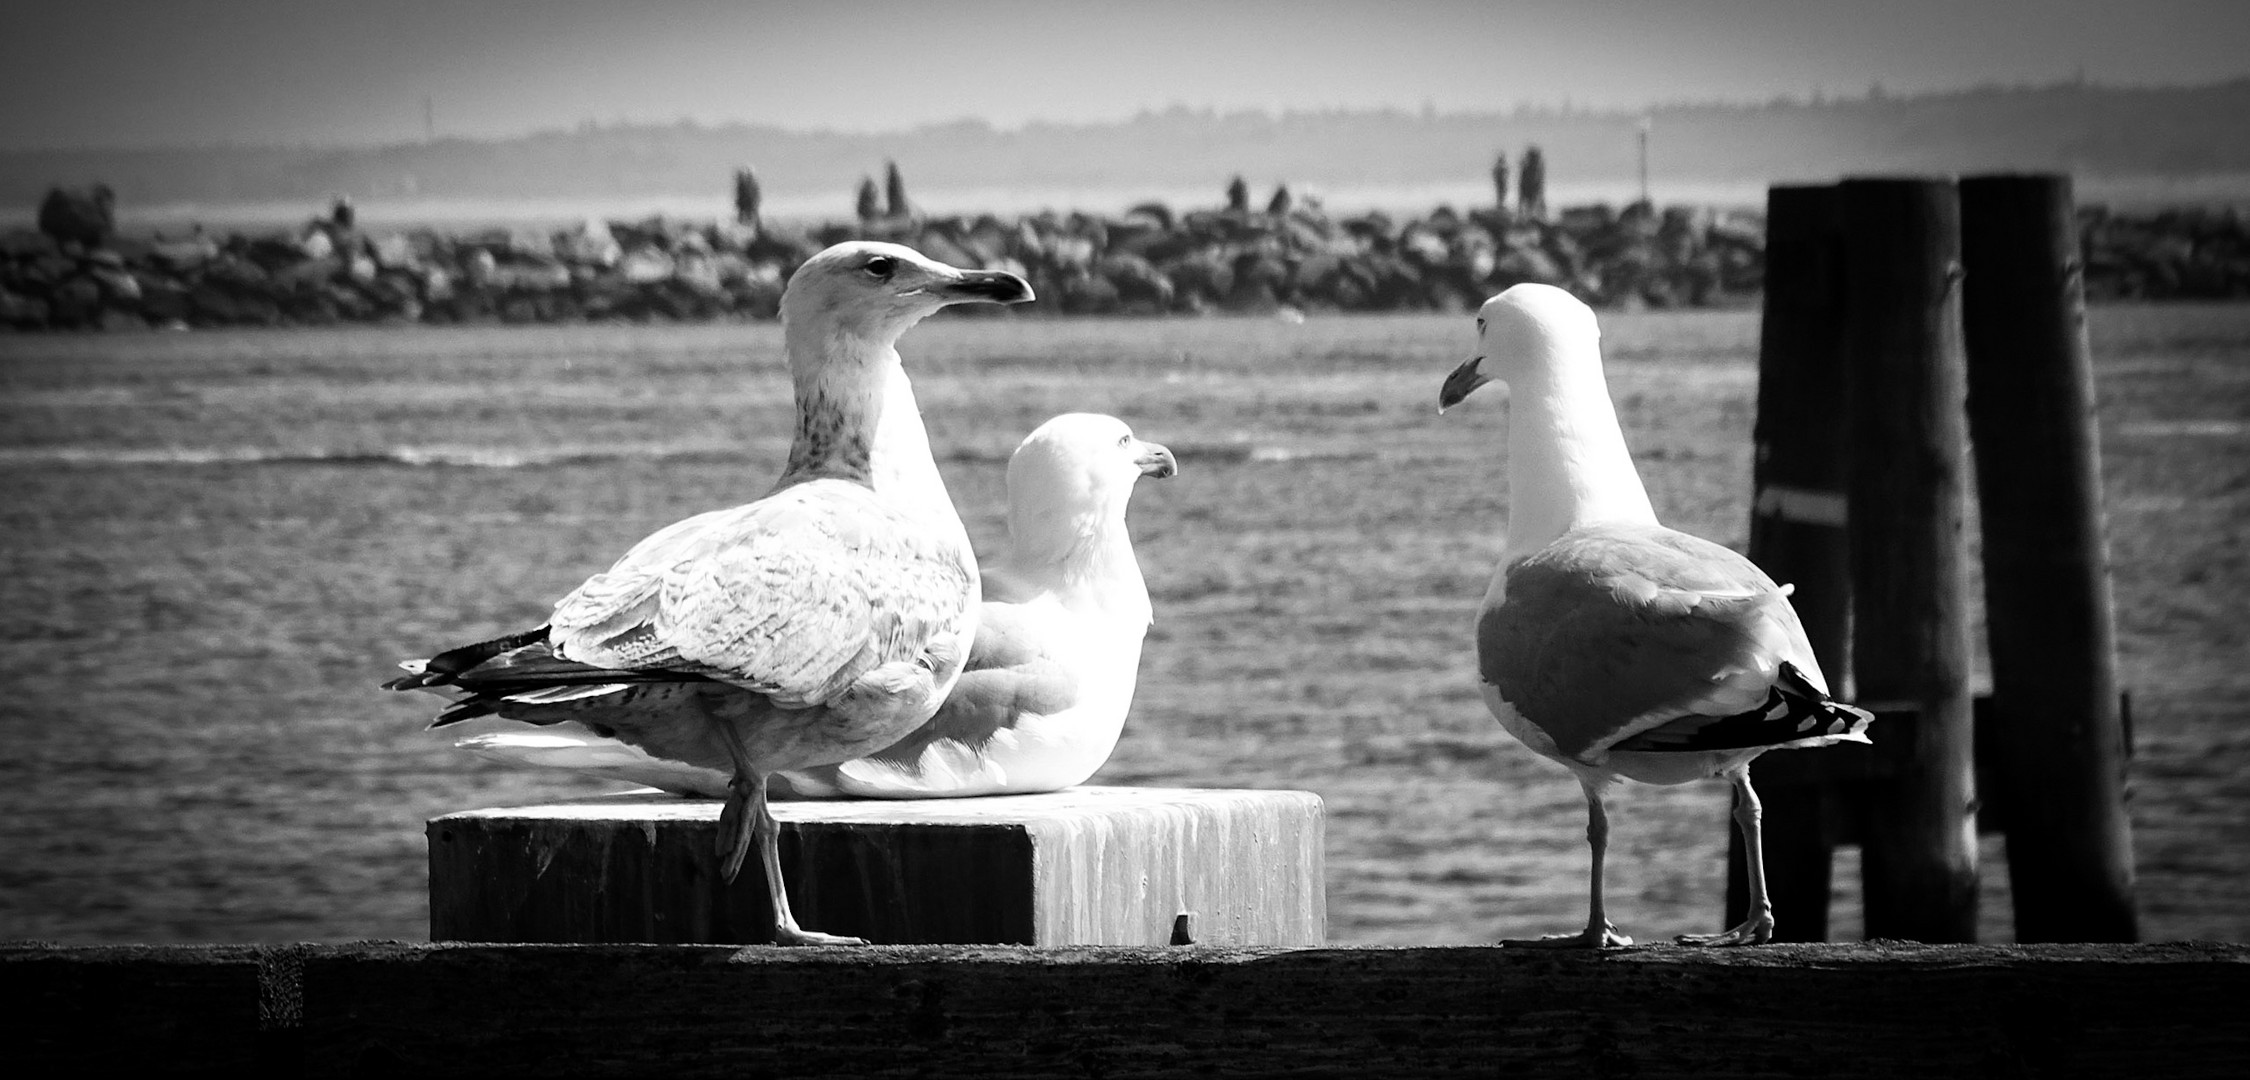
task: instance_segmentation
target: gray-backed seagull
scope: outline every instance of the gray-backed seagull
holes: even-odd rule
[[[1746,840],[1750,910],[1745,922],[1720,934],[1680,936],[1683,944],[1736,945],[1769,941],[1774,923],[1763,872],[1759,803],[1747,773],[1751,761],[1766,750],[1865,741],[1871,714],[1833,700],[1788,595],[1752,562],[1728,548],[1660,526],[1627,450],[1603,374],[1593,311],[1559,288],[1525,283],[1486,301],[1478,316],[1480,353],[1448,374],[1440,393],[1441,412],[1491,380],[1509,387],[1509,513],[1506,553],[1489,585],[1476,624],[1476,651],[1484,701],[1509,734],[1576,773],[1588,804],[1591,857],[1590,912],[1585,931],[1505,944],[1588,948],[1632,944],[1606,917],[1602,874],[1609,830],[1603,792],[1620,777],[1663,785],[1722,775],[1736,790],[1734,817]]]

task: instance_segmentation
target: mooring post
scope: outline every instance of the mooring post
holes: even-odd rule
[[[1853,691],[1864,706],[1914,712],[1912,724],[1882,723],[1871,733],[1881,754],[1899,763],[1895,774],[1873,788],[1862,845],[1867,935],[1935,942],[1971,942],[1976,936],[1977,889],[1966,549],[1966,367],[1961,325],[1960,203],[1950,179],[1846,179],[1838,188],[1845,249],[1850,547],[1853,587]]]
[[[1320,799],[1308,791],[1078,787],[1059,792],[955,799],[773,802],[792,910],[805,926],[888,944],[1156,945],[1191,942],[1217,946],[1316,946],[1325,942],[1324,815]],[[429,822],[431,938],[438,941],[760,943],[772,940],[773,916],[758,866],[731,883],[720,877],[715,847],[721,804],[646,792],[448,814]]]
[[[1791,599],[1833,692],[1845,695],[1849,678],[1850,581],[1846,532],[1848,438],[1842,307],[1844,300],[1836,188],[1832,185],[1778,185],[1768,189],[1765,294],[1761,328],[1749,557],[1777,581],[1796,587]],[[1776,941],[1827,940],[1832,850],[1838,836],[1830,805],[1838,801],[1834,778],[1822,774],[1815,754],[1772,754],[1753,765],[1753,779],[1765,804],[1764,843],[1769,893],[1776,912]],[[1748,901],[1742,836],[1731,828],[1725,928],[1746,918]]]
[[[2092,368],[2070,179],[2051,175],[1985,175],[1960,181],[1969,418],[1977,469],[1997,760],[1987,770],[1998,779],[2018,942],[2137,941],[2129,826],[2124,807],[2124,738],[2117,677],[2113,603],[2104,532]]]

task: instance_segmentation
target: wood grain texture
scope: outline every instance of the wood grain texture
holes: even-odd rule
[[[298,982],[266,993],[302,1002],[299,1054],[263,1059],[273,1075],[667,1075],[680,1077],[1332,1075],[1427,1076],[2235,1076],[2250,1050],[2238,1003],[2250,997],[2250,945],[2198,943],[2157,946],[1921,946],[1893,942],[1703,950],[1658,946],[1585,954],[1491,948],[1325,949],[910,947],[831,948],[350,944],[254,950]],[[239,979],[225,988],[143,977],[219,963],[240,966],[249,950],[205,947],[50,949],[0,946],[0,994],[49,1002],[43,1024],[9,1013],[11,1062],[29,1074],[84,1071],[92,1053],[115,1066],[167,1073],[233,1071],[258,1045],[255,982]],[[111,1023],[109,988],[141,983],[139,1015],[199,1018],[197,1040],[158,1040]]]
[[[2008,830],[2008,862],[2020,941],[2130,941],[2139,938],[2126,786],[2126,753],[2117,669],[2117,637],[2104,516],[2093,363],[2086,331],[2081,259],[2070,178],[2052,174],[1977,176],[1960,180],[1964,267],[1963,319],[1968,361],[1968,420],[1975,445],[1988,639],[1997,716],[1994,767]]]
[[[0,945],[0,999],[10,1003],[0,1011],[0,1045],[7,1046],[11,1075],[131,1073],[150,1070],[254,1074],[301,1031],[301,997],[291,1001],[288,991],[301,984],[289,966],[292,954],[250,946],[68,948],[33,944]]]
[[[1875,792],[1873,812],[1884,827],[1870,831],[1861,844],[1868,934],[1940,942],[1975,940],[1977,893],[1967,559],[1967,389],[1960,311],[1959,195],[1950,179],[1846,179],[1837,187],[1844,240],[1846,363],[1850,399],[1848,484],[1853,588],[1851,651],[1857,705],[1877,711],[1912,709],[1919,717],[1910,735],[1879,723],[1871,732],[1879,752],[1903,749],[1910,766]]]
[[[1319,798],[1307,792],[1191,789],[1076,788],[1053,794],[960,799],[791,802],[773,804],[792,907],[803,925],[891,944],[1157,945],[1169,942],[1178,913],[1192,911],[1199,942],[1228,945],[1314,945],[1326,941],[1324,818]],[[764,943],[772,920],[754,864],[730,887],[719,878],[714,846],[720,803],[658,795],[626,795],[550,805],[458,812],[428,823],[433,940],[536,942]]]

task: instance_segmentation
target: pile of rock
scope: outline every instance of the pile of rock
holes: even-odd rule
[[[613,225],[597,222],[552,234],[496,231],[449,237],[429,231],[372,234],[324,220],[293,235],[116,239],[94,248],[28,231],[0,238],[0,321],[23,327],[297,325],[367,322],[557,321],[595,319],[706,319],[734,314],[773,315],[786,269],[805,257],[796,246],[765,244],[738,226]]]
[[[1153,203],[1116,218],[1046,213],[1005,224],[994,219],[927,221],[899,231],[898,238],[949,261],[1005,266],[1025,274],[1055,311],[1072,314],[1144,314],[1295,309],[1310,311],[1471,310],[1498,289],[1523,280],[1556,283],[1604,305],[1703,305],[1754,301],[1762,283],[1762,229],[1757,221],[1677,207],[1659,214],[1639,204],[1619,214],[1604,207],[1570,211],[1555,221],[1521,219],[1490,210],[1462,214],[1446,208],[1403,222],[1378,212],[1336,219],[1311,206],[1281,212],[1199,211],[1177,217]]]
[[[2086,296],[2091,300],[2157,298],[2250,299],[2250,227],[2239,210],[2180,209],[2139,216],[2116,215],[2100,207],[2089,207],[2079,213]]]
[[[1116,216],[1048,213],[1020,218],[881,216],[801,230],[732,222],[599,222],[553,232],[496,230],[459,235],[363,230],[340,212],[284,234],[140,238],[20,231],[0,237],[0,325],[26,329],[417,323],[772,318],[787,274],[828,243],[857,236],[897,240],[955,265],[1008,268],[1029,278],[1043,300],[1026,313],[1153,314],[1211,312],[1469,310],[1502,287],[1527,280],[1554,283],[1609,308],[1755,304],[1763,283],[1763,228],[1757,215],[1678,207],[1574,207],[1551,219],[1443,208],[1404,221],[1381,213],[1331,217],[1307,199],[1260,211],[1239,207],[1177,214],[1157,203]],[[2237,214],[2172,213],[2130,219],[2094,210],[2085,214],[2088,292],[2095,297],[2250,296],[2250,244]]]

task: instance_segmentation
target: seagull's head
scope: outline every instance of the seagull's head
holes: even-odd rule
[[[966,302],[1018,303],[1035,298],[1026,280],[1006,271],[962,269],[941,263],[903,245],[873,241],[850,241],[830,246],[801,265],[789,279],[780,306],[786,324],[809,328],[817,326],[851,337],[889,342],[924,317],[948,305]]]
[[[1027,436],[1010,457],[1007,479],[1011,510],[1072,517],[1105,514],[1113,508],[1120,515],[1136,481],[1144,476],[1157,479],[1171,478],[1178,472],[1175,456],[1164,446],[1137,438],[1124,422],[1109,415],[1072,412],[1052,418]]]
[[[1593,310],[1564,290],[1544,284],[1518,284],[1487,300],[1477,315],[1479,346],[1476,353],[1449,373],[1440,389],[1439,412],[1460,403],[1479,387],[1497,381],[1507,384],[1554,365],[1557,356],[1598,341],[1599,329]]]

